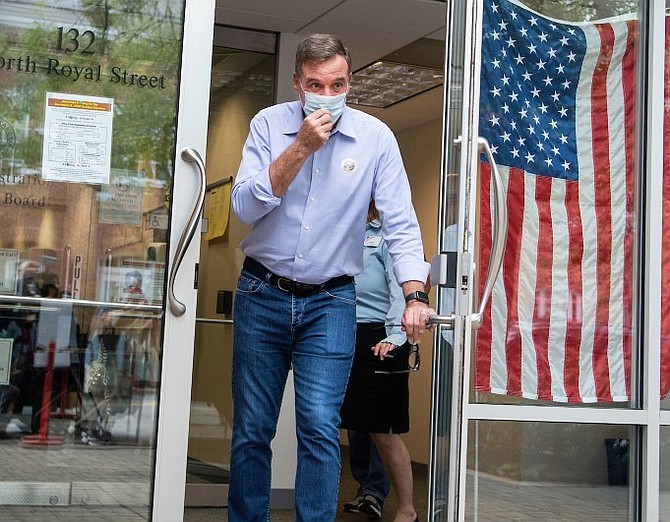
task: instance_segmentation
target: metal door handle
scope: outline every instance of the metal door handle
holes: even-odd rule
[[[430,324],[441,325],[445,327],[445,329],[452,330],[454,329],[454,324],[456,319],[454,313],[449,315],[432,315],[427,319],[427,323]]]
[[[475,329],[481,326],[485,309],[491,296],[495,282],[502,266],[507,241],[508,223],[508,216],[505,193],[502,180],[488,142],[484,137],[478,137],[478,150],[485,153],[489,161],[493,175],[494,193],[493,202],[495,219],[493,223],[491,252],[484,290],[478,312],[472,314],[472,325]]]
[[[195,233],[204,204],[206,184],[206,176],[204,163],[199,153],[194,148],[186,147],[181,151],[181,158],[185,161],[193,163],[196,165],[199,175],[199,179],[200,185],[198,189],[197,197],[190,214],[188,222],[183,230],[175,251],[175,261],[172,265],[170,272],[168,286],[168,300],[172,314],[177,317],[183,315],[186,311],[186,306],[174,296],[174,284],[176,276],[187,249],[190,244]]]

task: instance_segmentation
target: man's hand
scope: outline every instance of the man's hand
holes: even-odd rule
[[[435,315],[435,311],[427,305],[418,301],[410,301],[406,306],[402,321],[402,328],[405,332],[408,340],[411,344],[419,344],[425,331],[427,330],[432,332],[435,327],[435,324],[427,324],[428,319],[433,315]]]
[[[329,139],[333,126],[330,112],[325,109],[320,109],[305,117],[294,142],[286,148],[274,162],[269,166],[269,175],[273,193],[277,197],[283,196],[309,156],[319,150]]]
[[[435,311],[423,302],[416,300],[410,300],[407,304],[402,319],[402,330],[406,332],[407,340],[412,344],[419,344],[422,336],[426,330],[433,331],[435,327],[433,324],[427,325],[428,318],[435,314]],[[402,283],[403,295],[407,296],[412,293],[418,291],[427,293],[430,287],[421,281],[410,280]]]
[[[302,145],[309,154],[312,154],[321,148],[329,140],[333,126],[331,115],[327,109],[320,109],[305,117],[295,140]]]

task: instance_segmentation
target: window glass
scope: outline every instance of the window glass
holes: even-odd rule
[[[57,1],[15,0],[0,2],[0,324],[0,432],[3,475],[0,498],[4,520],[53,519],[55,509],[68,519],[90,515],[91,505],[99,519],[128,515],[143,521],[151,518],[161,364],[165,271],[182,46],[184,0]]]
[[[502,0],[484,3],[479,133],[488,140],[503,181],[507,202],[509,225],[504,262],[481,328],[477,332],[474,355],[473,400],[484,402],[538,402],[556,404],[627,406],[632,399],[631,366],[636,363],[633,333],[635,198],[635,128],[638,20],[635,2],[528,2],[527,6]],[[480,266],[487,266],[492,236],[490,166],[482,162],[483,184],[481,195]],[[482,275],[479,282],[481,293],[485,279]]]
[[[659,519],[666,520],[670,517],[670,427],[665,427],[661,429],[660,436],[660,496]]]
[[[629,520],[629,457],[632,428],[623,426],[474,421],[469,426],[468,478],[466,497],[466,520]]]

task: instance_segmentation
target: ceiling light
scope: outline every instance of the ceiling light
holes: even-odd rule
[[[433,68],[381,60],[353,73],[352,84],[347,97],[348,103],[384,108],[419,94],[442,84],[445,76],[441,70]]]

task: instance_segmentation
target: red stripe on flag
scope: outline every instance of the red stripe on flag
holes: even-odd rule
[[[632,348],[631,343],[632,321],[633,244],[633,232],[635,228],[634,188],[635,184],[635,120],[636,98],[635,94],[636,82],[636,43],[638,39],[638,23],[634,21],[627,21],[628,32],[627,49],[622,66],[622,76],[624,95],[624,122],[626,157],[626,220],[624,244],[623,293],[623,357],[626,395],[630,398],[631,386],[631,364]]]
[[[581,326],[583,306],[583,282],[582,263],[584,247],[583,228],[582,218],[579,203],[579,181],[567,181],[565,185],[565,205],[568,227],[568,270],[569,305],[565,339],[564,380],[564,386],[568,402],[582,402],[579,383],[580,365],[580,349],[582,334]]]
[[[554,253],[553,248],[553,227],[550,203],[552,190],[552,177],[536,176],[535,200],[537,207],[539,223],[538,241],[537,246],[535,303],[533,317],[532,337],[535,346],[537,373],[537,398],[551,400],[552,396],[551,375],[548,344],[552,302],[552,266]]]
[[[597,286],[595,326],[592,358],[596,396],[602,400],[611,401],[608,353],[610,292],[611,282],[611,233],[612,219],[611,214],[610,159],[608,110],[606,86],[614,42],[614,32],[610,25],[596,25],[601,37],[600,54],[594,70],[591,97],[592,129],[595,210],[597,223],[596,247],[597,251],[597,268],[596,272]]]
[[[503,266],[505,291],[507,299],[507,316],[506,341],[507,383],[508,394],[518,395],[522,393],[521,373],[522,369],[522,357],[521,334],[519,330],[518,301],[519,271],[523,234],[523,221],[525,197],[525,184],[524,171],[512,167],[509,172],[507,196],[507,204],[509,221],[508,228],[508,238]]]
[[[476,350],[475,387],[477,391],[491,392],[492,331],[491,310],[491,301],[486,308],[481,328],[477,331]],[[481,191],[480,220],[479,255],[478,266],[483,267],[483,260],[489,260],[492,240],[490,197],[491,167],[486,163],[480,161]],[[485,282],[485,278],[480,276],[478,280],[478,292],[480,303]]]

